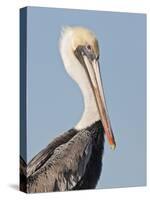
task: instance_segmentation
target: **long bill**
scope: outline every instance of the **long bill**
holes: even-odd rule
[[[116,146],[116,144],[113,132],[111,126],[110,120],[108,115],[107,108],[104,95],[102,80],[100,72],[99,62],[97,60],[93,60],[91,63],[86,56],[82,57],[84,58],[85,66],[88,77],[94,94],[98,110],[100,117],[106,136],[111,148],[112,149],[114,150]]]

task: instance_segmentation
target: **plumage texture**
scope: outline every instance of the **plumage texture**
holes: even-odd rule
[[[79,45],[83,45],[83,46],[87,44],[87,40],[88,42],[88,44],[92,46],[95,53],[97,56],[99,53],[99,47],[98,42],[96,36],[93,32],[88,29],[84,27],[85,28],[78,26],[80,27],[71,27],[67,26],[62,29],[60,40],[60,48],[61,50],[62,43],[66,36],[68,37],[69,36],[71,40],[71,42],[70,42],[72,46],[73,50],[75,50],[78,46]]]
[[[31,160],[27,167],[27,193],[38,192],[63,191],[69,190],[90,189],[95,188],[101,172],[102,163],[102,159],[104,140],[103,127],[100,121],[98,121],[91,126],[85,129],[78,131],[76,129],[72,129],[66,133],[58,137],[36,156]]]

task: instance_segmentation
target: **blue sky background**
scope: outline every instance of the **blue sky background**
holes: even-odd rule
[[[145,185],[146,181],[146,16],[142,14],[116,13],[110,12],[72,10],[44,8],[37,8],[29,7],[27,11],[28,12],[27,39],[27,157],[28,161],[58,135],[72,128],[79,120],[83,111],[83,98],[78,86],[70,79],[65,70],[59,54],[59,47],[58,43],[62,26],[83,26],[88,28],[95,32],[99,41],[101,51],[100,60],[104,89],[109,113],[113,129],[117,143],[117,147],[115,151],[111,151],[106,140],[103,162],[103,166],[101,178],[97,186],[99,188],[123,187]]]

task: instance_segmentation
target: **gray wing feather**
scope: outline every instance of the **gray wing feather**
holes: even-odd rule
[[[62,135],[61,135],[57,137],[45,148],[40,152],[28,163],[27,168],[27,177],[31,176],[34,173],[43,166],[45,162],[50,158],[54,151],[58,146],[67,142],[76,134],[76,132],[71,130],[67,132]]]
[[[76,135],[68,142],[62,145],[61,145],[55,149],[52,155],[44,164],[41,168],[32,174],[28,179],[28,192],[41,192],[56,191],[60,191],[71,190],[79,181],[82,177],[84,175],[87,164],[91,155],[92,149],[92,139],[91,134],[88,130],[83,130]]]

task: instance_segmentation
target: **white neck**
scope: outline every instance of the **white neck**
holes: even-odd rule
[[[92,89],[91,88],[88,84],[85,83],[85,85],[81,85],[80,83],[80,88],[82,92],[84,100],[84,111],[80,120],[75,127],[75,128],[80,130],[81,129],[85,128],[91,125],[95,122],[99,120],[100,118],[98,112],[97,107],[93,93]]]
[[[88,79],[84,69],[83,67],[77,59],[74,54],[71,45],[71,33],[70,33],[62,38],[60,42],[60,50],[63,62],[64,62],[65,68],[66,70],[73,80],[75,80],[79,86],[83,95],[84,101],[84,111],[80,120],[75,127],[75,128],[79,130],[87,127],[91,125],[100,119],[97,108],[94,95]]]

